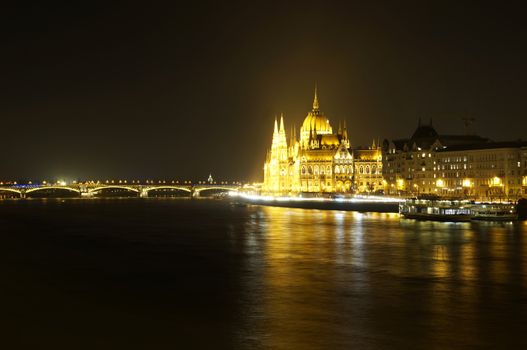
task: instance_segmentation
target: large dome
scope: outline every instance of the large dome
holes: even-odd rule
[[[318,134],[332,134],[332,128],[328,119],[323,115],[318,113],[314,113],[314,111],[308,114],[304,120],[302,127],[303,131],[308,132],[312,130]]]
[[[318,98],[317,90],[315,87],[315,91],[312,111],[308,113],[302,125],[301,132],[304,136],[308,136],[311,131],[316,132],[316,134],[332,134],[332,128],[328,119],[320,112]]]

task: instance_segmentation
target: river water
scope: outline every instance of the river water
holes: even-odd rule
[[[71,199],[67,200],[0,200],[0,343],[3,349],[27,348],[82,349],[197,349],[518,349],[527,347],[527,223],[435,223],[400,219],[398,215],[231,205],[225,201],[173,199]]]

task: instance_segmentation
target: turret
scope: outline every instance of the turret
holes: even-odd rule
[[[346,147],[349,148],[350,146],[350,145],[347,132],[346,120],[344,120],[343,125],[344,123],[342,134],[342,141],[346,143]]]

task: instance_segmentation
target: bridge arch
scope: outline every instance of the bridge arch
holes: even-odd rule
[[[198,194],[202,192],[203,191],[214,190],[218,190],[226,192],[235,191],[236,191],[240,188],[238,187],[210,186],[206,186],[208,187],[202,187],[194,188],[194,192]]]
[[[42,187],[37,187],[28,189],[24,192],[27,194],[32,193],[37,191],[48,190],[64,190],[79,193],[79,195],[81,191],[78,189],[73,188],[64,186],[44,186]]]
[[[20,195],[22,195],[22,192],[20,190],[9,188],[4,188],[0,187],[0,192],[7,192],[16,193]]]
[[[172,189],[179,190],[191,193],[191,189],[186,187],[176,186],[172,186],[168,185],[166,186],[162,186],[148,187],[143,189],[143,191],[147,192],[155,190],[166,189]]]
[[[140,191],[139,189],[132,187],[126,186],[112,185],[108,185],[106,186],[101,186],[93,188],[88,190],[88,193],[94,193],[107,189],[120,189],[134,192],[139,193]]]

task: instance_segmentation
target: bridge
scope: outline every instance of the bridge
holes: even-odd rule
[[[70,193],[70,196],[91,197],[103,194],[108,191],[127,193],[140,197],[147,197],[155,191],[163,191],[166,193],[178,193],[192,197],[199,197],[202,193],[207,191],[224,192],[238,191],[243,186],[239,183],[229,184],[224,183],[220,184],[202,183],[204,184],[143,184],[135,183],[131,184],[123,183],[119,184],[97,183],[56,184],[19,185],[13,184],[0,186],[0,196],[11,194],[23,198],[30,197],[41,192]]]

